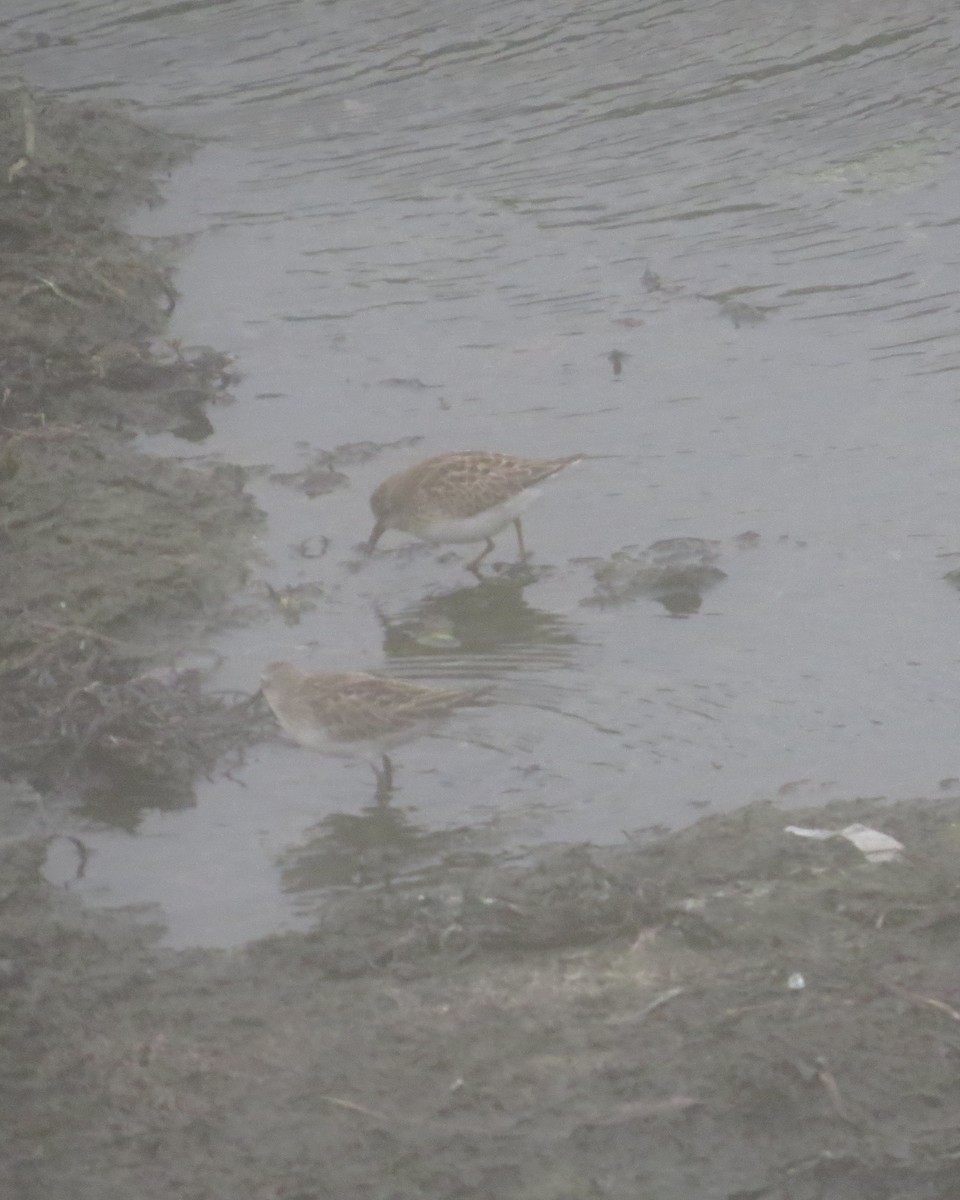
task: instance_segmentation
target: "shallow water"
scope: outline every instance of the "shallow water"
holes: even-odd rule
[[[952,637],[959,599],[941,576],[957,564],[957,250],[960,18],[932,0],[901,4],[622,3],[539,0],[534,4],[217,2],[152,6],[127,0],[8,0],[3,17],[6,71],[73,95],[134,100],[145,118],[210,140],[170,182],[165,205],[134,220],[144,234],[194,233],[183,259],[172,335],[234,353],[244,376],[202,446],[162,437],[144,441],[150,451],[265,466],[251,486],[271,517],[258,576],[275,588],[317,583],[324,593],[294,626],[283,619],[225,633],[214,645],[226,661],[216,685],[254,690],[263,663],[286,655],[306,667],[385,667],[418,677],[491,677],[502,702],[397,753],[399,792],[392,813],[375,810],[370,770],[278,744],[255,747],[244,770],[199,786],[193,810],[143,813],[137,832],[82,827],[93,856],[77,889],[106,903],[161,903],[173,943],[236,941],[307,919],[318,887],[347,881],[386,854],[397,869],[554,838],[619,839],[623,830],[689,822],[705,806],[731,808],[753,798],[928,794],[960,772],[955,733],[959,686]],[[357,550],[371,528],[367,497],[380,478],[433,452],[474,447],[550,456],[582,450],[594,457],[553,481],[524,525],[539,576],[527,586],[496,570],[479,587],[462,569],[463,558],[389,534],[369,562]],[[688,619],[674,619],[653,599],[594,607],[591,560],[672,536],[718,539],[726,578]],[[370,457],[340,455],[347,485],[313,499],[270,475],[301,470],[322,451],[363,442],[399,444]],[[503,534],[493,561],[511,562],[515,547]]]

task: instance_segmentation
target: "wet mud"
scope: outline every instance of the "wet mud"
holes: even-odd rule
[[[800,812],[762,803],[662,838],[633,836],[622,847],[555,846],[514,864],[471,859],[408,883],[385,874],[334,890],[313,933],[278,936],[231,952],[165,950],[137,913],[93,913],[42,877],[52,806],[138,792],[146,803],[189,803],[191,779],[224,768],[261,729],[249,698],[210,695],[199,667],[163,667],[202,630],[230,618],[260,526],[238,471],[191,469],[137,455],[130,434],[146,427],[196,433],[208,405],[222,402],[232,368],[213,351],[190,355],[163,342],[174,247],[138,244],[118,230],[123,206],[154,197],[155,179],[190,147],[139,127],[122,113],[64,105],[13,86],[0,97],[3,394],[0,415],[0,535],[3,547],[0,725],[0,1108],[4,1115],[0,1194],[25,1200],[319,1200],[324,1197],[723,1200],[951,1200],[960,1193],[960,979],[958,973],[960,797],[952,780],[941,798],[889,805],[871,799]],[[873,862],[849,840],[798,838],[785,825],[841,830],[857,822],[883,830],[905,847],[895,861]]]
[[[785,833],[786,814],[772,805],[754,806],[637,850],[558,849],[516,869],[472,868],[410,891],[384,885],[342,894],[313,934],[270,938],[234,953],[158,951],[132,919],[87,914],[39,880],[42,842],[21,842],[6,849],[1,873],[0,1008],[5,1036],[0,1067],[7,1124],[0,1189],[17,1197],[397,1197],[607,1197],[945,1200],[957,1194],[958,994],[954,948],[960,917],[955,861],[960,832],[960,799],[886,807],[865,801],[789,816],[837,828],[856,820],[880,825],[907,846],[901,861],[877,865],[845,841],[811,842]]]

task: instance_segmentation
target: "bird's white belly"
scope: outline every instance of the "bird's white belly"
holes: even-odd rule
[[[505,501],[470,517],[460,518],[440,518],[432,520],[429,525],[418,531],[420,538],[439,543],[465,543],[481,541],[491,538],[516,518],[522,515],[542,494],[539,488],[529,488]]]

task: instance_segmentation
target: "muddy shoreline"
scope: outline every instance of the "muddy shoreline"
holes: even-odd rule
[[[277,936],[233,952],[164,950],[133,915],[93,913],[44,881],[42,867],[58,810],[136,794],[143,805],[188,805],[199,773],[224,769],[261,730],[248,697],[212,695],[186,649],[231,616],[255,554],[262,521],[234,468],[187,468],[136,454],[132,435],[147,428],[202,438],[209,406],[227,402],[234,367],[214,349],[187,351],[165,339],[177,245],[134,240],[121,231],[123,211],[158,198],[158,182],[192,145],[137,126],[123,111],[67,104],[11,84],[0,96],[0,234],[4,247],[0,339],[5,365],[0,422],[0,534],[3,546],[0,752],[0,1109],[5,1115],[0,1195],[32,1200],[313,1200],[320,1197],[734,1200],[950,1200],[960,1193],[960,981],[955,966],[959,908],[960,795],[889,805],[865,800],[788,814],[771,803],[716,817],[649,845],[546,848],[522,867],[471,865],[410,885],[387,879],[336,891],[312,934]],[[784,833],[787,823],[841,829],[855,821],[885,830],[907,848],[898,861],[874,864],[846,840],[809,841]]]

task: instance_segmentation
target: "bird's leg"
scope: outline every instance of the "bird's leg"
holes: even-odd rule
[[[525,548],[522,531],[522,527],[520,517],[514,519],[513,523],[516,529],[520,559],[524,564],[527,560],[527,552]]]
[[[375,797],[377,804],[384,804],[388,803],[394,791],[393,769],[392,762],[388,755],[382,753],[382,766],[378,768],[372,764],[377,781]]]
[[[479,570],[479,566],[482,561],[495,547],[494,541],[488,537],[484,548],[480,554],[470,562],[466,564],[466,569],[471,572],[479,578],[481,578]]]

